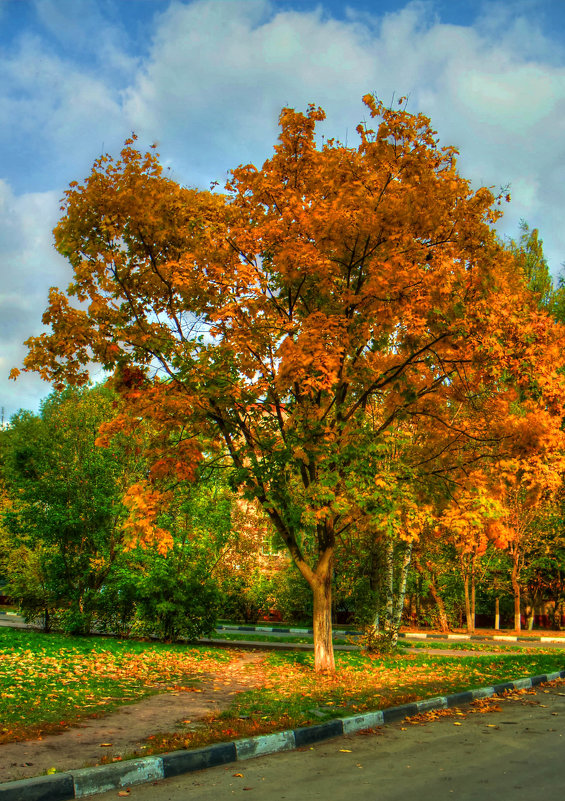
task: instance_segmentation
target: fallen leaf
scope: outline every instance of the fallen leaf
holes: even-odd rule
[[[118,794],[119,797],[126,797],[130,795],[130,791],[129,789],[124,791],[119,791]]]
[[[103,743],[101,743],[100,742],[99,747],[110,747],[114,744],[113,743],[107,742]]]
[[[339,749],[340,752],[344,752],[351,753],[351,749]]]
[[[460,722],[453,722],[453,725],[456,726],[460,726],[463,724]]]
[[[239,773],[236,773],[232,775],[235,777],[239,777],[243,778],[243,774]]]

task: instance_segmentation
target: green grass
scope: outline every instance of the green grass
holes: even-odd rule
[[[446,642],[431,640],[417,642],[401,639],[398,644],[402,648],[425,649],[436,649],[458,651],[483,651],[504,653],[505,652],[519,652],[524,650],[523,647],[509,643],[494,642],[482,643],[471,641],[462,641]]]
[[[225,620],[219,620],[217,624],[227,626],[240,626],[255,627],[273,629],[303,629],[312,630],[312,620],[304,623],[283,623],[259,621],[256,623],[241,623]],[[343,633],[358,628],[353,624],[348,625],[338,624],[333,624],[332,627],[334,632]]]
[[[35,631],[0,628],[0,743],[20,738],[33,732],[58,730],[84,717],[106,714],[121,705],[132,702],[175,684],[190,685],[204,672],[219,669],[234,656],[223,651],[196,646],[178,646],[94,637],[81,638],[55,634],[46,635]]]
[[[210,635],[215,639],[219,639],[229,641],[238,641],[278,643],[288,643],[313,644],[313,637],[306,635],[301,636],[297,635],[280,636],[270,635],[267,633],[241,632],[227,631],[223,630]],[[334,645],[346,645],[351,643],[347,639],[334,638]]]
[[[329,676],[314,674],[312,652],[266,652],[259,663],[249,666],[256,688],[234,695],[230,708],[205,720],[205,726],[194,731],[186,727],[167,735],[154,736],[142,753],[199,746],[208,743],[302,726],[421,699],[563,669],[565,659],[562,651],[502,646],[500,654],[459,657],[449,649],[442,655],[423,654],[416,647],[388,657],[357,652],[336,652],[337,675]],[[216,674],[221,678],[227,662],[239,657],[236,651],[200,646],[166,645],[153,642],[122,641],[110,638],[75,638],[55,634],[47,635],[27,630],[0,629],[0,742],[7,742],[67,728],[87,716],[103,716],[117,707],[168,688],[189,689],[205,675]]]
[[[533,653],[523,651],[492,656],[454,657],[411,653],[382,658],[358,652],[336,652],[337,675],[323,676],[313,673],[313,654],[309,652],[269,652],[265,657],[262,687],[236,695],[230,709],[208,719],[206,729],[195,731],[180,731],[155,737],[146,753],[201,746],[205,744],[310,725],[337,717],[346,717],[370,710],[380,709],[422,699],[490,685],[504,681],[561,670],[564,666],[563,656],[555,652]]]

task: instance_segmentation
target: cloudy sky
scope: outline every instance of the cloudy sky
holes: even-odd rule
[[[356,125],[365,116],[360,97],[370,91],[389,104],[394,96],[409,96],[408,110],[429,115],[443,142],[460,148],[459,170],[477,186],[510,187],[512,197],[500,233],[516,237],[520,218],[539,228],[554,276],[565,259],[565,0],[371,0],[163,0],[0,0],[0,403],[6,418],[20,408],[36,409],[50,387],[34,376],[24,375],[16,383],[7,379],[11,367],[22,364],[24,339],[41,331],[41,318],[50,285],[66,286],[71,278],[65,262],[53,249],[51,232],[59,213],[59,200],[70,181],[84,178],[101,152],[116,154],[131,131],[138,133],[142,147],[157,141],[161,157],[179,183],[206,188],[240,163],[263,163],[277,138],[277,115],[283,105],[304,110],[309,102],[323,106],[328,116],[323,132],[354,143]]]

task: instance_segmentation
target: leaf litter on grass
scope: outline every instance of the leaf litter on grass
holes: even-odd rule
[[[168,646],[152,643],[124,642],[100,638],[83,639],[6,629],[0,633],[0,743],[22,739],[43,730],[54,730],[66,727],[82,717],[106,713],[117,707],[154,693],[165,688],[186,692],[198,690],[192,684],[206,675],[217,672],[237,657],[237,653],[185,646]]]
[[[264,653],[261,661],[247,668],[251,691],[237,692],[229,709],[204,721],[205,726],[155,737],[149,745],[150,752],[178,747],[187,748],[207,743],[317,723],[322,719],[341,717],[519,677],[558,669],[559,654],[538,652],[474,657],[437,657],[415,653],[384,657],[359,653],[336,653],[337,673],[333,676],[314,674],[312,653]],[[39,725],[63,725],[82,716],[103,713],[122,703],[135,700],[164,688],[199,692],[192,683],[205,675],[215,674],[219,686],[224,678],[221,673],[227,662],[236,658],[234,652],[156,644],[56,637],[48,637],[29,644],[0,643],[0,689],[7,697],[0,699],[0,716],[3,702],[12,709],[12,720],[0,735],[0,742],[12,739],[23,726],[23,710],[29,727],[31,709]],[[48,709],[57,711],[49,718]]]

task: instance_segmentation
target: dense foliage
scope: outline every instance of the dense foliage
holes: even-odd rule
[[[539,245],[537,239],[505,247],[494,231],[501,201],[485,188],[474,189],[457,171],[455,148],[441,147],[427,117],[389,109],[369,95],[363,99],[376,128],[358,125],[359,145],[351,148],[333,140],[318,143],[316,127],[326,115],[312,105],[305,114],[283,108],[279,141],[262,168],[246,164],[234,170],[223,194],[188,190],[165,176],[155,153],[141,154],[129,139],[118,160],[101,156],[84,184],[72,183],[55,233],[58,250],[69,260],[75,275],[66,293],[53,288],[44,321],[52,331],[30,340],[26,365],[60,387],[85,383],[92,360],[112,371],[121,406],[98,440],[108,447],[124,436],[145,446],[149,470],[131,483],[123,500],[129,512],[123,527],[127,541],[164,552],[176,548],[174,532],[163,521],[173,484],[192,483],[211,464],[229,471],[230,484],[262,509],[312,593],[317,671],[334,670],[331,629],[332,577],[346,575],[351,554],[381,570],[368,578],[374,624],[381,620],[394,643],[414,544],[451,532],[470,598],[478,559],[489,541],[502,548],[521,539],[514,523],[515,496],[525,507],[555,491],[563,440],[563,328],[550,313],[542,261],[521,256]]]

